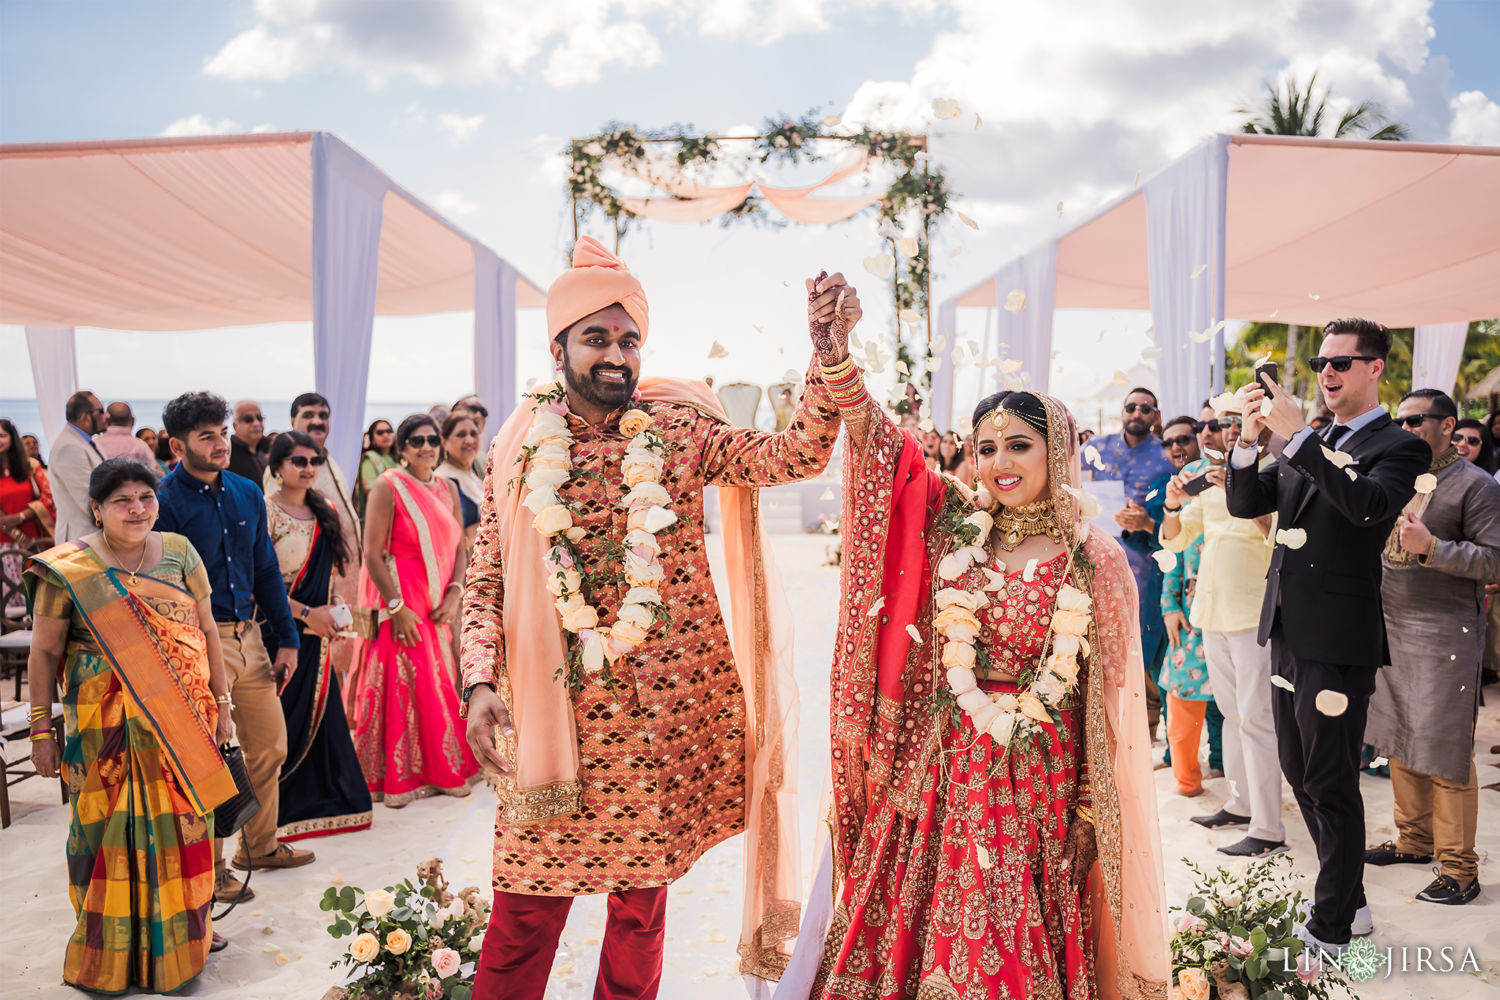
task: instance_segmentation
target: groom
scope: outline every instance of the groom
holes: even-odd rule
[[[587,236],[576,244],[572,266],[547,292],[548,334],[563,386],[541,401],[529,395],[501,428],[492,447],[481,519],[468,573],[461,656],[469,742],[499,790],[494,869],[495,903],[476,977],[475,998],[541,999],[573,896],[610,894],[596,997],[654,998],[660,985],[667,888],[712,847],[736,833],[747,832],[747,898],[740,954],[744,974],[777,979],[798,926],[800,887],[791,803],[796,691],[790,680],[790,634],[776,629],[782,600],[759,533],[754,488],[808,479],[825,469],[840,428],[839,412],[819,371],[847,357],[847,330],[861,315],[857,296],[839,275],[821,278],[810,294],[809,318],[821,327],[802,402],[785,430],[774,434],[731,426],[704,383],[639,377],[649,326],[645,290],[620,260]],[[703,527],[703,488],[719,485],[736,636],[733,651],[710,576]],[[644,454],[632,442],[646,418],[662,447]],[[567,586],[582,590],[561,619],[553,600]],[[844,321],[833,338],[822,330],[838,309]]]

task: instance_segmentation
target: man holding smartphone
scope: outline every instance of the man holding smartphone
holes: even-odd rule
[[[1320,863],[1311,916],[1298,933],[1307,945],[1340,954],[1355,931],[1367,933],[1374,927],[1362,885],[1365,819],[1359,781],[1360,748],[1377,669],[1388,660],[1381,600],[1381,555],[1394,524],[1432,460],[1431,448],[1393,423],[1379,401],[1379,388],[1393,339],[1386,326],[1355,317],[1331,321],[1312,366],[1335,422],[1320,434],[1307,426],[1300,404],[1284,389],[1265,378],[1245,390],[1243,438],[1232,455],[1226,485],[1230,513],[1246,518],[1278,513],[1280,529],[1270,565],[1257,635],[1260,644],[1270,643],[1273,675],[1282,679],[1271,694],[1280,762],[1310,830]],[[1257,442],[1264,428],[1287,441],[1279,460],[1259,469]]]

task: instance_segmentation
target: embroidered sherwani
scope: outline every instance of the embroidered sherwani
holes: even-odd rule
[[[578,744],[582,812],[514,825],[497,817],[494,874],[495,890],[538,895],[582,895],[658,886],[680,878],[704,852],[745,828],[745,698],[711,577],[704,538],[703,486],[771,486],[810,478],[825,469],[839,432],[839,415],[814,364],[797,414],[784,431],[773,434],[731,426],[683,404],[654,402],[647,407],[669,448],[661,481],[680,524],[659,536],[664,579],[658,588],[671,619],[652,628],[645,642],[612,665],[613,688],[591,677],[572,697]],[[575,475],[558,491],[588,534],[579,545],[585,561],[618,584],[595,591],[595,602],[607,621],[620,606],[626,588],[618,557],[626,530],[626,512],[618,504],[627,491],[620,468],[626,445],[617,410],[596,426],[569,415]],[[508,702],[501,609],[505,600],[494,494],[510,485],[502,470],[492,470],[469,571],[462,653],[464,686],[491,683]]]

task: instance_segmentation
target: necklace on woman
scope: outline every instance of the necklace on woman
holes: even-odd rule
[[[1045,534],[1054,541],[1062,542],[1061,530],[1057,520],[1055,506],[1051,497],[1045,497],[1013,508],[1002,506],[994,518],[998,544],[1007,552],[1017,547],[1026,537]]]
[[[149,548],[149,537],[142,545],[140,559],[135,570],[129,572],[129,585],[133,587],[138,586],[138,575],[143,567]],[[100,536],[111,556],[114,561],[119,564],[119,569],[125,571],[124,563],[116,553],[109,541],[107,533],[101,529]]]

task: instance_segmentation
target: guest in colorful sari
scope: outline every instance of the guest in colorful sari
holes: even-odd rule
[[[95,992],[120,993],[134,986],[150,992],[174,992],[202,971],[209,952],[225,944],[211,929],[210,908],[214,891],[212,809],[235,794],[235,784],[217,749],[233,736],[225,676],[209,600],[209,579],[193,546],[180,535],[151,531],[157,518],[156,475],[138,460],[122,458],[103,461],[91,473],[88,493],[98,529],[30,559],[26,579],[36,621],[28,666],[32,703],[33,762],[44,778],[66,770],[72,815],[67,842],[70,894],[77,919],[64,958],[63,979],[71,985]],[[49,727],[58,682],[67,732],[60,753]]]
[[[457,491],[437,471],[441,438],[436,421],[424,414],[407,417],[398,428],[395,447],[404,467],[383,472],[370,492],[365,535],[365,558],[360,580],[360,604],[381,611],[376,638],[362,643],[350,673],[346,703],[355,724],[354,743],[372,797],[395,809],[437,792],[464,797],[478,768],[464,736],[450,633],[461,606],[462,580],[467,564]]]
[[[352,497],[353,504],[362,519],[365,514],[369,494],[376,480],[386,470],[399,467],[399,462],[393,453],[394,429],[387,419],[375,419],[364,434],[363,448]]]
[[[328,640],[340,630],[334,609],[344,601],[330,590],[331,577],[345,568],[346,552],[338,511],[312,486],[325,459],[310,436],[291,430],[278,436],[271,449],[268,464],[276,487],[266,499],[268,529],[288,592],[290,608],[302,631],[297,668],[279,694],[288,736],[288,751],[279,776],[278,840],[287,841],[369,828],[373,807],[350,735],[337,676],[332,668]],[[281,642],[269,623],[261,629],[267,652],[274,656]]]
[[[811,916],[803,931],[823,954],[815,976],[796,954],[791,961],[815,997],[891,1000],[898,998],[1165,997],[1169,974],[1162,863],[1145,720],[1136,591],[1125,553],[1111,537],[1087,529],[1073,420],[1060,402],[1038,393],[1005,391],[982,400],[973,415],[977,494],[927,469],[918,440],[894,427],[857,382],[853,392],[836,393],[851,437],[845,468],[842,604],[831,682],[832,912],[825,938]],[[800,979],[789,995],[805,995]]]

